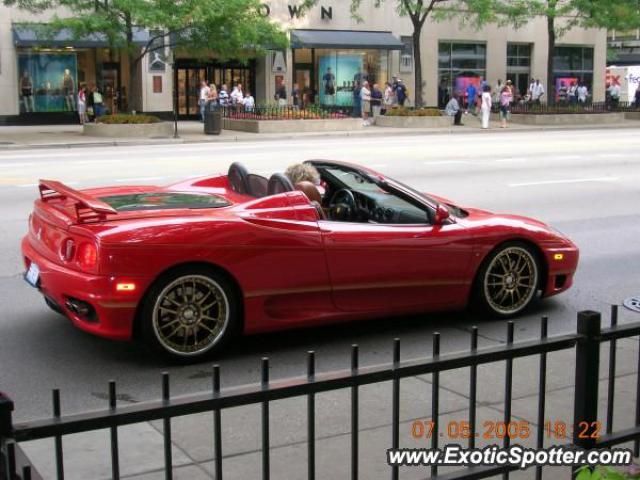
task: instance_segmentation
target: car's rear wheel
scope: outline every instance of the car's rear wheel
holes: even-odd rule
[[[511,317],[525,310],[535,298],[539,286],[540,268],[537,256],[533,249],[524,243],[512,242],[503,245],[489,255],[483,264],[479,272],[476,283],[476,294],[480,307],[490,315],[505,318]]]
[[[146,297],[143,312],[143,330],[145,341],[153,348],[175,359],[186,360],[197,360],[221,348],[236,331],[238,322],[238,302],[235,290],[227,278],[214,270],[204,267],[190,267],[176,270],[162,278],[153,286]]]

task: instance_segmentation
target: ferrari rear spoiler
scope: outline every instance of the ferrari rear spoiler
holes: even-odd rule
[[[42,202],[46,203],[53,200],[61,200],[70,199],[74,201],[75,212],[76,220],[80,223],[84,223],[93,220],[104,220],[107,214],[118,214],[117,210],[106,203],[100,200],[73,189],[58,181],[41,179],[39,182],[39,189]]]

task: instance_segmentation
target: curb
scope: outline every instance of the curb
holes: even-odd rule
[[[345,131],[312,133],[303,135],[292,133],[266,137],[256,134],[255,138],[244,136],[214,137],[205,139],[191,139],[179,138],[124,140],[95,141],[64,143],[18,144],[0,145],[0,151],[10,151],[65,148],[112,147],[140,146],[151,145],[236,143],[249,142],[264,142],[284,140],[314,139],[331,137],[340,138],[365,138],[375,135],[388,136],[397,132],[376,132],[375,126],[368,131]],[[465,135],[469,134],[502,133],[521,133],[555,131],[569,131],[615,129],[634,129],[640,127],[640,121],[637,125],[604,124],[600,125],[550,126],[499,129],[493,128],[487,131],[478,128],[470,129],[459,129],[453,128],[405,131],[399,128],[397,134],[399,136]]]

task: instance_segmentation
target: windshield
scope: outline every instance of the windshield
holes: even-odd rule
[[[175,192],[160,192],[158,193],[148,193],[117,195],[102,197],[98,198],[118,211],[177,209],[187,208],[191,209],[224,207],[230,205],[224,198],[211,194],[198,194]]]

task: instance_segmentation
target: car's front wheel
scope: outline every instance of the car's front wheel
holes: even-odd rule
[[[505,318],[514,316],[526,309],[534,299],[538,290],[540,273],[539,261],[535,252],[528,245],[518,242],[513,242],[501,246],[486,259],[479,272],[476,283],[476,294],[478,302],[481,308],[490,315]]]
[[[189,267],[176,270],[160,279],[151,289],[145,299],[142,318],[144,339],[149,346],[175,359],[186,360],[197,360],[220,348],[235,333],[238,322],[238,300],[233,286],[226,277],[212,269],[205,267]]]

